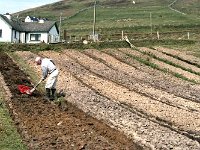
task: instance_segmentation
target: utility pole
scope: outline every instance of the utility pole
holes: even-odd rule
[[[150,22],[151,32],[151,36],[152,34],[152,13],[150,11]]]
[[[61,42],[61,23],[62,17],[62,13],[60,13],[60,17],[59,30],[59,42]]]
[[[95,32],[96,18],[96,0],[95,0],[94,7],[94,13],[93,26],[93,41],[96,42]]]

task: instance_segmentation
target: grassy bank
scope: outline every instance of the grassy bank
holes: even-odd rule
[[[49,44],[42,44],[44,43],[38,44],[12,44],[6,43],[8,44],[2,43],[0,43],[0,51],[36,51],[53,50],[57,51],[65,49],[88,49],[93,48],[97,49],[116,48],[126,48],[130,47],[128,43],[124,40],[119,40],[115,41],[103,41],[94,43],[93,41],[89,42],[89,44],[85,45],[80,41],[76,42],[67,43]],[[175,40],[171,39],[165,40],[159,40],[154,39],[150,40],[131,40],[129,41],[137,47],[141,47],[146,46],[144,47],[161,46],[177,48],[184,48],[185,50],[194,50],[198,49],[199,45],[199,43],[198,41],[190,40]]]
[[[26,146],[24,145],[20,136],[18,133],[16,128],[9,114],[9,112],[7,108],[6,107],[4,100],[4,92],[1,86],[0,89],[0,149],[3,150],[27,150]]]

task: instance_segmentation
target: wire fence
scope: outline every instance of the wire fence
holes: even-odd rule
[[[183,32],[164,32],[160,33],[159,31],[151,33],[135,33],[125,32],[121,31],[120,33],[108,34],[95,34],[95,36],[94,38],[93,35],[78,36],[72,35],[66,35],[66,33],[63,39],[65,40],[63,41],[79,41],[88,40],[90,41],[94,39],[95,38],[95,40],[104,41],[113,41],[120,40],[124,39],[124,36],[126,36],[131,40],[166,40],[170,39],[177,40],[192,40],[199,41],[200,37],[200,31],[194,32],[185,31]]]

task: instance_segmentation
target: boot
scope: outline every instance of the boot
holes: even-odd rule
[[[48,88],[46,88],[46,94],[44,99],[46,100],[50,100],[50,89]]]
[[[51,93],[50,100],[55,100],[56,89],[51,89]]]

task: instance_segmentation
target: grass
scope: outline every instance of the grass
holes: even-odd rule
[[[96,29],[99,34],[103,34],[103,33],[108,31],[107,28],[112,28],[116,33],[118,29],[123,28],[128,28],[132,29],[132,31],[136,32],[138,31],[134,29],[138,27],[139,27],[144,30],[145,30],[145,28],[150,26],[150,12],[152,16],[152,25],[156,27],[156,30],[160,25],[160,29],[162,29],[161,27],[164,26],[169,25],[176,26],[195,24],[199,24],[200,22],[200,21],[188,15],[183,15],[175,12],[171,10],[167,7],[161,6],[157,6],[155,7],[136,7],[138,8],[130,7],[126,8],[122,7],[112,8],[101,7],[97,7],[96,14]],[[65,20],[64,19],[62,24],[62,28],[68,30],[66,31],[71,32],[72,31],[75,35],[75,31],[85,30],[85,32],[92,32],[93,22],[93,9],[89,9],[69,19]],[[150,32],[150,28],[148,28],[148,32]],[[167,29],[170,30],[170,27]]]
[[[98,0],[96,7],[96,24],[95,29],[97,34],[104,36],[112,35],[117,33],[118,35],[123,30],[128,33],[150,33],[151,31],[150,24],[152,24],[152,28],[154,33],[158,32],[175,32],[179,31],[182,32],[186,30],[192,30],[198,31],[198,27],[194,29],[190,26],[196,25],[200,25],[200,20],[196,14],[191,12],[185,15],[172,10],[168,6],[175,0],[141,0],[137,2],[134,6],[131,1],[124,0],[124,1],[117,2],[101,0]],[[67,32],[67,36],[87,36],[92,34],[93,28],[93,10],[94,0],[88,0],[84,1],[64,1],[53,4],[48,5],[37,8],[37,12],[33,9],[27,11],[23,11],[14,15],[23,17],[22,18],[28,15],[32,16],[33,14],[37,17],[43,17],[48,18],[51,20],[55,20],[59,25],[60,19],[60,15],[62,14],[61,32],[61,36],[64,30],[68,31]],[[176,2],[173,8],[175,8],[181,11],[183,7],[184,8],[190,8],[184,12],[192,11],[191,10],[199,7],[199,3],[195,0],[191,0],[190,2],[184,1],[184,3],[181,1]],[[151,20],[150,17],[150,12],[151,14]],[[173,27],[176,26],[176,28]]]
[[[103,30],[109,31],[105,29],[110,28],[115,29],[115,33],[119,28],[124,28],[128,27],[132,29],[135,33],[137,30],[135,31],[135,28],[139,27],[144,30],[146,29],[144,27],[150,26],[150,12],[151,14],[151,19],[153,27],[156,26],[162,26],[167,26],[165,25],[174,26],[195,24],[199,24],[200,22],[199,20],[189,15],[183,15],[179,13],[175,12],[171,10],[166,6],[161,6],[157,5],[159,6],[148,7],[150,6],[142,7],[126,7],[128,8],[120,7],[97,7],[96,12],[96,24],[97,32],[101,33],[105,31]],[[72,30],[73,32],[77,29],[88,30],[92,31],[93,19],[93,9],[88,9],[67,20],[63,20],[63,22],[62,27],[68,31]],[[170,30],[170,28],[167,29]],[[150,32],[150,30],[147,31]]]
[[[4,92],[5,92],[1,86],[0,91],[0,125],[0,149],[3,150],[27,150],[27,148],[23,143],[21,138],[9,114],[9,112],[5,104],[4,97]]]

